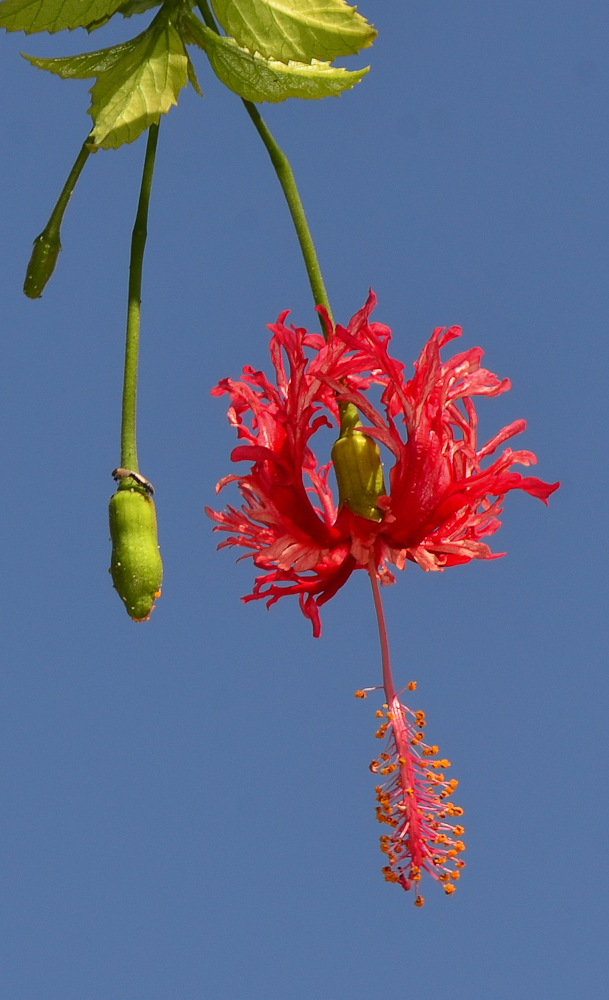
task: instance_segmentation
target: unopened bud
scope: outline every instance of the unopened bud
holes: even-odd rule
[[[130,617],[137,621],[147,620],[154,605],[154,599],[160,595],[162,576],[162,565],[157,538],[157,526],[154,502],[146,490],[136,485],[132,488],[123,485],[110,499],[109,512],[110,531],[112,543],[112,553],[110,570],[115,588],[123,601]]]
[[[61,247],[59,232],[50,237],[45,230],[34,240],[32,253],[27,268],[23,289],[26,296],[32,299],[40,298],[45,287],[53,274]]]
[[[331,455],[338,485],[340,506],[347,505],[353,513],[374,521],[382,521],[383,513],[377,506],[377,498],[386,493],[379,449],[375,441],[358,430],[362,427],[357,409],[352,403],[340,406],[341,422],[341,433],[333,447]]]

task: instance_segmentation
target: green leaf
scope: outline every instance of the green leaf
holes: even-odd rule
[[[101,73],[91,91],[92,100],[90,110],[94,123],[92,135],[95,145],[104,148],[117,148],[124,143],[133,141],[152,123],[158,123],[161,113],[167,113],[172,105],[176,104],[180,89],[186,86],[188,78],[188,57],[179,34],[170,22],[160,23],[152,26],[137,39],[138,45],[126,53],[105,72]]]
[[[123,2],[119,8],[118,12],[125,18],[128,18],[134,15],[143,13],[149,9],[159,6],[163,0],[127,0],[127,2]]]
[[[187,69],[188,79],[196,93],[203,98],[203,93],[200,87],[197,76],[195,71],[194,66],[189,56],[188,58]]]
[[[91,91],[92,100],[89,112],[93,119],[92,146],[105,148],[117,148],[124,143],[134,141],[151,123],[158,123],[160,114],[167,113],[172,105],[176,104],[180,89],[187,85],[189,59],[179,33],[169,20],[165,18],[155,22],[137,37],[119,45],[97,51],[74,56],[51,59],[25,56],[31,64],[65,78],[81,78],[98,77]],[[194,86],[197,80],[192,70],[190,76]]]
[[[212,0],[213,7],[222,26],[228,34],[234,37],[238,44],[267,57],[286,62],[292,60],[309,63],[314,59],[332,60],[337,57],[351,55],[372,44],[377,32],[357,11],[342,0]]]
[[[124,43],[108,48],[92,52],[80,54],[74,56],[54,58],[41,58],[22,54],[34,67],[51,72],[65,79],[72,78],[81,79],[95,77],[109,70],[122,58],[139,46],[142,37],[141,35]]]
[[[4,0],[0,4],[0,27],[4,27],[7,31],[23,31],[27,34],[46,31],[50,33],[87,26],[98,21],[104,22],[116,12],[125,0]]]
[[[285,63],[264,57],[239,46],[233,38],[218,35],[206,27],[194,16],[187,13],[182,15],[181,24],[187,23],[189,36],[206,52],[215,73],[224,84],[244,99],[254,102],[280,102],[290,97],[316,99],[339,94],[352,87],[367,73],[369,68],[351,72],[315,60],[310,64],[295,62]]]

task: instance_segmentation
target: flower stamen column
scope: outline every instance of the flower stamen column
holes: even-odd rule
[[[422,907],[424,900],[419,891],[422,870],[426,871],[443,883],[446,894],[451,895],[465,863],[457,857],[466,848],[460,838],[464,831],[464,827],[444,822],[446,817],[461,816],[464,810],[447,801],[459,783],[453,779],[448,782],[438,768],[448,768],[451,762],[445,760],[427,760],[437,754],[439,747],[424,744],[422,729],[425,725],[425,714],[421,711],[414,713],[399,701],[392,676],[387,633],[375,563],[371,558],[368,568],[378,625],[382,660],[383,683],[386,699],[386,721],[381,724],[375,736],[382,738],[389,733],[387,750],[371,763],[371,770],[389,778],[385,784],[376,787],[378,805],[376,811],[378,821],[391,827],[393,832],[380,838],[381,851],[387,856],[389,864],[382,868],[386,881],[399,883],[406,891],[415,886],[415,905]],[[383,712],[379,709],[376,717],[383,718]],[[417,685],[412,681],[409,687],[413,691]]]

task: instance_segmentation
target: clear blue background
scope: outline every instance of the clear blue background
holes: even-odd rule
[[[538,475],[564,483],[547,508],[528,496],[511,494],[494,547],[507,557],[427,576],[411,565],[385,596],[397,682],[419,681],[413,707],[427,711],[429,736],[451,760],[465,814],[468,867],[452,899],[428,883],[424,909],[382,877],[370,760],[375,751],[373,701],[354,701],[353,690],[380,680],[379,654],[367,579],[359,573],[324,610],[322,639],[316,641],[293,600],[271,609],[238,601],[251,587],[253,568],[216,549],[203,506],[214,502],[214,483],[229,471],[234,438],[211,385],[247,364],[268,368],[268,324],[286,307],[302,325],[314,322],[305,274],[275,176],[239,100],[222,88],[195,52],[204,101],[190,89],[162,122],[145,272],[139,420],[140,468],[155,484],[165,576],[163,595],[149,624],[133,625],[111,587],[106,506],[117,461],[128,252],[144,143],[91,157],[67,212],[59,266],[41,301],[30,302],[20,293],[25,264],[88,128],[86,82],[64,82],[30,68],[17,53],[64,54],[127,37],[143,23],[126,22],[92,35],[2,36],[1,199],[2,664],[0,678],[0,994],[8,1000],[323,1000],[367,1000],[382,995],[430,1000],[595,1000],[607,996],[607,769],[606,575],[609,90],[609,10],[597,0],[516,0],[512,3],[362,0],[361,9],[379,28],[379,40],[352,65],[373,64],[363,84],[336,101],[289,103],[263,111],[298,177],[336,316],[345,323],[373,286],[380,300],[376,318],[393,327],[395,354],[410,364],[435,325],[463,324],[463,346],[482,345],[490,369],[514,382],[512,392],[480,405],[482,438],[518,417],[529,421],[521,444],[539,454]]]

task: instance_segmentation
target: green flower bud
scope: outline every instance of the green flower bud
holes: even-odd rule
[[[123,601],[130,617],[137,621],[147,620],[154,605],[154,599],[160,595],[162,576],[162,565],[157,538],[157,526],[154,502],[147,491],[135,485],[135,480],[123,480],[119,489],[110,499],[109,512],[110,531],[112,543],[112,553],[110,570],[115,588]]]
[[[339,490],[339,501],[340,507],[346,504],[353,513],[377,522],[382,520],[383,514],[376,504],[378,497],[386,493],[379,449],[375,441],[358,430],[362,426],[357,409],[353,404],[340,404],[341,426],[341,433],[334,445],[331,454]]]
[[[53,274],[61,248],[61,244],[58,231],[53,237],[43,231],[34,241],[31,257],[27,269],[23,289],[26,296],[32,299],[40,298],[45,287]]]

